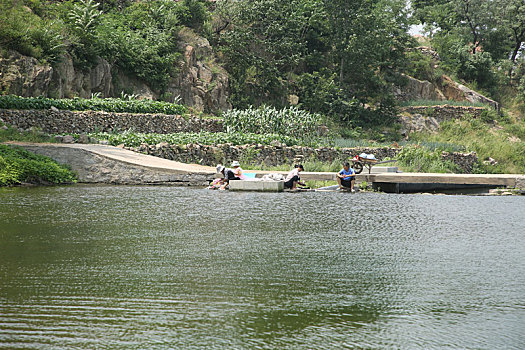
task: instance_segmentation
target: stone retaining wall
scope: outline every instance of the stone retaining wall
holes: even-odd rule
[[[15,126],[20,129],[39,128],[44,132],[54,134],[69,133],[108,132],[132,130],[142,133],[158,133],[162,134],[182,132],[194,132],[205,131],[218,132],[223,131],[222,121],[218,119],[205,119],[194,117],[185,118],[181,116],[160,114],[147,114],[113,113],[98,111],[81,111],[77,112],[58,110],[12,110],[0,109],[0,120],[7,124]]]
[[[268,166],[273,166],[285,164],[291,164],[304,160],[313,159],[326,163],[347,161],[356,155],[364,152],[374,154],[379,161],[388,158],[395,158],[402,148],[344,148],[340,149],[332,148],[316,148],[297,146],[288,147],[284,146],[250,145],[237,146],[228,144],[213,146],[195,144],[181,145],[173,145],[166,143],[160,143],[156,145],[141,144],[141,146],[128,148],[133,151],[137,152],[186,163],[195,163],[214,167],[217,163],[230,164],[233,160],[237,160],[244,164],[259,165],[263,163]],[[443,152],[442,158],[456,163],[465,173],[471,173],[474,165],[477,161],[476,153],[453,153]]]
[[[475,118],[479,118],[481,114],[485,109],[484,107],[458,106],[442,105],[444,106],[417,106],[401,107],[401,114],[399,118],[404,130],[402,133],[406,136],[409,132],[427,131],[433,132],[438,130],[440,123],[451,120],[462,118],[466,113],[470,114]]]

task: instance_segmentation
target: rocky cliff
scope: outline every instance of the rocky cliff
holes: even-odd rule
[[[135,94],[142,98],[153,99],[159,99],[161,92],[155,90],[135,77],[126,74],[102,58],[98,58],[92,68],[81,70],[74,66],[72,57],[66,54],[54,65],[42,63],[34,58],[22,55],[14,51],[0,51],[0,94],[13,94],[26,97],[33,96],[42,96],[56,98],[66,98],[79,97],[88,98],[94,93],[98,93],[103,97],[112,97],[119,96],[123,92]],[[228,101],[228,76],[226,71],[216,63],[215,55],[208,41],[198,36],[189,29],[184,27],[179,34],[179,47],[183,55],[183,60],[177,63],[178,74],[172,78],[163,94],[164,99],[173,101],[178,95],[182,103],[193,108],[198,111],[208,111],[225,110],[230,108]]]
[[[463,85],[451,79],[450,77],[443,75],[433,81],[420,80],[410,76],[405,75],[406,80],[404,85],[395,87],[393,92],[397,99],[401,101],[426,100],[433,100],[442,101],[446,100],[453,101],[465,101],[473,103],[482,103],[490,106],[496,110],[500,110],[499,103],[487,97],[482,95]],[[431,59],[434,68],[438,67],[440,63],[439,55],[429,47],[418,47],[417,50]]]

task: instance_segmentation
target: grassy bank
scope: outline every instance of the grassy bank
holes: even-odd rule
[[[24,183],[39,184],[56,184],[76,182],[76,177],[73,172],[57,163],[50,158],[34,154],[18,147],[13,147],[5,145],[0,145],[0,186],[7,186],[16,185]]]
[[[38,143],[49,142],[55,142],[53,137],[42,132],[38,130],[23,131],[21,132],[17,129],[10,127],[4,126],[0,122],[0,143],[9,141],[30,142]]]
[[[440,129],[437,133],[415,133],[410,136],[412,141],[447,143],[454,143],[470,151],[475,151],[480,159],[476,172],[481,173],[512,173],[521,174],[525,173],[525,122],[508,117],[504,117],[497,121],[488,123],[480,120],[467,117],[460,119],[442,123]],[[492,165],[488,163],[489,158],[494,159],[497,163]]]

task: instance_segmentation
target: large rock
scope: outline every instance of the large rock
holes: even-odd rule
[[[179,45],[183,53],[183,60],[179,67],[179,74],[170,81],[167,92],[174,97],[179,96],[183,104],[190,106],[197,110],[214,111],[232,108],[228,101],[228,74],[224,69],[215,63],[215,57],[212,48],[207,40],[195,34],[191,29],[183,28],[179,33],[180,44]]]
[[[92,93],[100,93],[101,96],[110,96],[112,85],[112,76],[110,64],[105,60],[101,58],[97,58],[94,67],[84,70],[79,69],[74,67],[72,57],[67,53],[54,67],[52,81],[47,95],[57,98],[69,98],[77,96],[84,98],[90,98]]]
[[[407,75],[405,75],[406,81],[406,85],[402,86],[398,86],[394,88],[394,95],[397,99],[402,101],[419,100],[446,100],[446,98],[443,94],[435,85],[428,81],[420,80]]]
[[[469,88],[461,84],[454,81],[447,76],[443,75],[441,78],[442,91],[447,100],[464,101],[475,103],[481,103],[489,105],[496,110],[500,111],[500,107],[499,103],[485,96],[480,94]]]
[[[42,65],[35,58],[24,56],[14,51],[8,51],[5,57],[0,56],[0,93],[13,94],[21,96],[38,96],[47,94],[53,73],[53,68],[48,65]]]
[[[473,103],[482,103],[490,106],[496,110],[500,109],[499,103],[461,84],[454,81],[449,77],[445,75],[441,76],[437,83],[432,83],[428,81],[421,80],[405,75],[406,80],[406,84],[402,86],[398,86],[394,87],[393,92],[397,100],[404,101],[431,100],[435,100],[440,101],[444,100],[457,101],[465,101]]]

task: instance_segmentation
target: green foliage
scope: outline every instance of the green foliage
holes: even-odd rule
[[[434,63],[430,57],[417,50],[412,50],[407,53],[408,64],[406,69],[406,73],[411,76],[417,79],[422,80],[433,82],[437,80],[438,76],[436,76],[436,70],[434,67]]]
[[[28,152],[21,148],[17,147],[12,147],[5,145],[0,145],[0,186],[7,186],[19,184],[26,182],[33,183],[50,183],[55,184],[76,182],[76,177],[70,170],[58,164],[50,158],[38,155]]]
[[[495,81],[495,76],[492,70],[494,65],[491,56],[488,52],[477,52],[473,54],[470,51],[469,47],[464,46],[462,47],[456,47],[456,55],[455,63],[456,65],[455,70],[459,78],[463,79],[467,81],[476,82],[481,87],[490,87],[494,85]]]
[[[441,151],[437,150],[432,151],[420,146],[408,146],[403,148],[397,156],[398,164],[404,171],[415,172],[444,173],[455,173],[460,172],[459,166],[449,161],[443,161],[441,157]]]
[[[49,109],[52,107],[63,110],[81,111],[86,110],[95,110],[122,113],[151,113],[174,114],[182,114],[186,112],[186,107],[176,104],[166,102],[149,100],[126,100],[114,98],[99,99],[101,98],[85,99],[76,98],[74,99],[54,99],[39,97],[35,98],[14,96],[15,95],[8,95],[4,96],[0,96],[0,109]]]
[[[99,16],[103,13],[98,8],[99,4],[92,0],[82,0],[78,3],[75,3],[72,8],[68,15],[73,33],[81,37],[93,39],[94,31],[95,26],[96,28]]]
[[[176,72],[177,62],[181,57],[177,35],[181,27],[185,25],[200,31],[210,16],[204,0],[186,0],[178,2],[167,0],[138,1],[122,0],[73,0],[54,2],[35,0],[16,1],[10,0],[0,0],[0,46],[18,51],[23,54],[53,62],[57,61],[66,50],[72,57],[75,66],[83,69],[92,67],[100,56],[115,64],[124,71],[133,74],[148,83],[155,89],[163,90],[169,80]],[[22,5],[27,4],[30,9]]]
[[[176,7],[176,11],[177,17],[182,25],[192,28],[198,31],[201,31],[205,22],[208,20],[209,16],[206,6],[206,1],[202,0],[184,0],[180,5]]]
[[[48,19],[43,19],[33,13],[27,8],[22,6],[23,2],[16,2],[14,5],[12,0],[0,0],[0,46],[18,51],[22,54],[53,62],[61,55],[65,48],[63,31],[65,30],[63,24],[59,21]],[[33,8],[40,8],[41,4],[37,6],[35,2],[31,2]]]
[[[274,134],[236,133],[214,132],[185,133],[163,134],[152,134],[136,133],[130,131],[118,134],[110,133],[93,133],[88,135],[99,140],[106,140],[112,145],[118,145],[123,144],[128,147],[135,147],[143,144],[157,144],[163,142],[171,144],[183,145],[192,143],[196,144],[213,145],[230,143],[234,145],[257,144],[270,144],[276,141],[289,146],[296,145],[313,145],[303,140],[296,139],[290,136]]]
[[[269,134],[287,135],[297,139],[313,140],[319,136],[319,128],[322,118],[320,115],[307,112],[294,107],[284,108],[279,110],[272,107],[264,106],[257,108],[252,107],[244,110],[230,110],[223,113],[224,125],[227,129],[229,133],[246,133]]]
[[[301,108],[329,116],[342,123],[378,124],[391,122],[393,104],[389,96],[389,85],[398,78],[397,72],[404,66],[404,52],[409,40],[404,29],[408,28],[407,18],[404,14],[405,8],[403,1],[307,1],[262,0],[241,2],[227,1],[221,2],[226,9],[221,14],[223,21],[231,21],[233,25],[221,33],[219,42],[229,72],[232,92],[231,100],[235,108],[246,108],[250,105],[269,103],[279,107],[287,104],[288,94],[298,95]],[[364,108],[366,102],[375,108]]]

